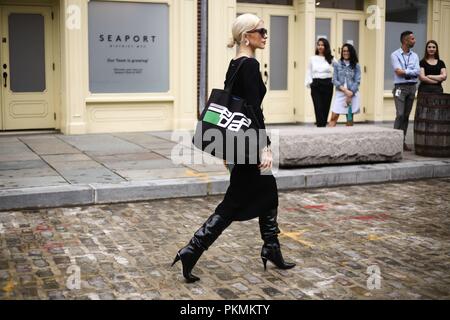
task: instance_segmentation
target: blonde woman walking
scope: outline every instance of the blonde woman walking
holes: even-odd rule
[[[262,151],[260,164],[235,164],[231,170],[230,185],[223,200],[217,207],[215,211],[197,231],[186,246],[179,250],[172,265],[181,259],[183,275],[187,282],[194,282],[201,279],[191,273],[193,268],[204,251],[208,249],[226,228],[234,221],[244,221],[258,217],[261,237],[264,242],[261,251],[261,257],[265,270],[267,261],[274,263],[278,268],[285,269],[293,268],[295,264],[284,261],[280,248],[278,237],[279,232],[277,220],[278,194],[276,181],[270,170],[272,166],[272,152],[270,148],[270,138],[267,145]],[[240,48],[235,58],[230,61],[225,82],[225,87],[230,81],[232,76],[237,72],[234,84],[231,93],[244,99],[252,106],[259,121],[265,130],[264,120],[261,105],[266,89],[260,73],[259,63],[255,58],[255,49],[264,49],[267,41],[267,31],[262,20],[253,14],[242,14],[234,21],[232,29],[233,41],[228,47],[233,47],[236,43]],[[241,62],[241,68],[236,71]]]

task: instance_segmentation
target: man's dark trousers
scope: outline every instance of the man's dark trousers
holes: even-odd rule
[[[398,129],[403,130],[404,134],[404,140],[405,142],[408,126],[409,120],[409,116],[411,112],[413,105],[415,97],[416,89],[416,84],[412,83],[410,84],[395,84],[393,91],[394,98],[396,110],[396,117],[394,125],[394,129]]]

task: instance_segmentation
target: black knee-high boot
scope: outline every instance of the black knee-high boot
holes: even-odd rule
[[[278,268],[283,269],[289,269],[294,267],[296,263],[291,263],[284,261],[281,251],[280,246],[278,239],[278,235],[280,232],[277,221],[277,209],[272,209],[268,214],[259,217],[259,222],[261,237],[264,242],[261,252],[261,258],[263,262],[265,271],[266,269],[266,264],[268,260],[275,264]]]
[[[188,283],[200,280],[200,278],[190,273],[204,251],[208,249],[226,228],[230,225],[232,221],[214,213],[207,220],[195,233],[193,237],[185,247],[179,250],[172,265],[173,266],[177,261],[182,260],[183,275]]]

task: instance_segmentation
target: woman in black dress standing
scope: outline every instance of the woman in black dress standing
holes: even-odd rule
[[[442,82],[446,80],[447,76],[446,68],[445,64],[439,57],[439,51],[437,42],[433,40],[429,40],[426,45],[424,58],[420,62],[420,78],[421,82],[418,89],[419,93],[423,92],[434,93],[443,93]]]
[[[265,270],[267,261],[274,263],[278,268],[287,269],[294,267],[294,263],[285,262],[282,256],[278,239],[279,230],[277,222],[278,193],[276,181],[270,170],[272,166],[272,153],[270,147],[270,139],[267,139],[267,145],[262,151],[260,164],[235,164],[231,170],[230,185],[223,200],[217,207],[215,211],[197,231],[187,245],[178,251],[172,266],[178,261],[182,261],[183,275],[188,283],[200,280],[197,276],[192,275],[191,272],[203,252],[208,249],[226,228],[234,221],[244,221],[259,217],[259,222],[261,237],[264,242],[261,252],[261,257]],[[236,57],[230,61],[225,82],[226,86],[240,63],[244,59],[236,77],[231,93],[246,100],[248,104],[254,107],[256,115],[264,127],[264,118],[261,107],[262,101],[266,92],[266,88],[262,79],[259,67],[259,63],[255,58],[255,49],[264,49],[267,37],[267,31],[264,27],[264,22],[258,17],[252,14],[244,14],[237,17],[232,27],[233,39],[229,46],[239,45],[239,51]]]

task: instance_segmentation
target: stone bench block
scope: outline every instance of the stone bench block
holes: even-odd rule
[[[284,129],[279,132],[279,163],[280,167],[296,167],[335,164],[360,163],[390,162],[401,160],[403,155],[403,131],[380,127],[376,127],[372,125],[356,125],[352,127],[339,126],[332,128],[303,127]]]

